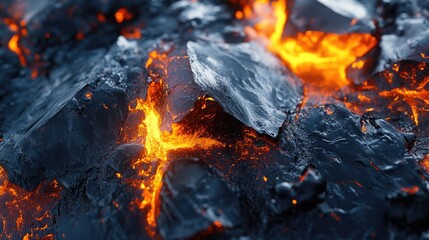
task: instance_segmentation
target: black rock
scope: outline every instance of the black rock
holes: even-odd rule
[[[164,176],[163,182],[163,186],[160,193],[161,203],[160,213],[157,220],[160,234],[166,239],[183,239],[202,234],[213,229],[213,231],[221,231],[225,228],[233,228],[238,226],[242,220],[240,212],[240,205],[237,197],[234,193],[220,177],[206,166],[200,162],[190,161],[176,161],[169,167]]]
[[[10,181],[28,189],[36,187],[43,180],[57,179],[63,184],[68,186],[80,178],[82,173],[95,164],[104,153],[108,146],[115,143],[122,123],[127,115],[127,91],[130,96],[135,92],[127,90],[131,85],[135,86],[142,83],[138,74],[142,74],[143,70],[138,66],[139,71],[137,75],[131,74],[135,69],[136,65],[131,65],[133,57],[129,57],[129,66],[125,67],[121,66],[120,58],[114,57],[132,51],[124,39],[120,39],[118,43],[100,64],[95,66],[92,72],[87,72],[83,80],[81,73],[74,76],[64,76],[61,86],[52,86],[48,93],[43,91],[39,93],[40,97],[29,106],[15,123],[11,131],[6,133],[7,141],[1,143],[0,163],[7,169]],[[142,61],[141,57],[134,55],[135,64]]]
[[[382,119],[364,119],[342,107],[335,105],[325,105],[316,108],[310,109],[300,117],[297,124],[298,128],[291,126],[287,128],[294,128],[295,139],[298,149],[304,149],[308,151],[300,154],[298,164],[312,164],[318,171],[327,184],[323,202],[319,204],[318,210],[311,208],[304,213],[300,213],[300,220],[292,226],[293,230],[288,237],[299,236],[295,233],[302,231],[310,234],[317,233],[318,237],[323,238],[333,235],[342,238],[359,238],[372,235],[379,236],[386,236],[391,230],[384,216],[389,215],[391,210],[389,196],[412,186],[425,193],[426,185],[420,176],[421,172],[415,160],[407,156],[406,136]],[[407,229],[424,226],[421,221],[425,213],[415,218],[409,218],[405,221],[400,217],[391,217],[400,221]],[[282,195],[290,196],[295,185],[280,184],[275,189]],[[313,219],[310,229],[304,230],[301,226],[308,218]],[[395,236],[405,236],[406,231],[396,231]],[[404,212],[395,204],[398,208],[396,216],[403,216]],[[417,199],[412,206],[418,210],[420,206]],[[295,222],[297,218],[297,213],[292,213]],[[280,139],[285,139],[284,132],[280,135]],[[343,229],[353,225],[353,229]],[[401,226],[395,224],[392,228]],[[322,217],[315,217],[318,213]],[[302,193],[297,195],[307,195]]]
[[[322,201],[324,197],[324,193],[326,190],[326,182],[324,179],[316,169],[310,165],[305,169],[300,178],[299,182],[293,183],[284,182],[276,184],[274,189],[276,193],[280,196],[272,207],[276,214],[281,214],[287,211],[289,211],[295,207],[304,208],[314,207],[318,203]]]

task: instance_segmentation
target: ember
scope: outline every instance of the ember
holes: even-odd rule
[[[317,94],[332,94],[331,91],[337,90],[350,84],[350,80],[346,77],[346,68],[351,65],[354,68],[362,69],[364,62],[360,61],[355,62],[357,58],[362,56],[370,50],[375,47],[377,43],[376,39],[369,34],[355,33],[341,34],[310,31],[299,33],[294,37],[288,37],[283,40],[285,26],[287,22],[287,15],[286,0],[280,0],[271,2],[264,0],[258,0],[253,3],[253,6],[245,6],[245,12],[246,18],[250,20],[263,18],[254,24],[254,29],[266,44],[268,49],[281,57],[291,69],[296,74],[308,83],[304,86],[312,89],[307,94],[312,95],[315,90]],[[248,27],[247,31],[252,31]],[[264,9],[269,12],[263,12]]]
[[[171,127],[171,132],[165,131],[161,131],[161,118],[156,109],[156,102],[163,99],[159,99],[163,92],[162,83],[157,84],[153,82],[149,84],[148,95],[146,100],[138,99],[136,107],[131,109],[131,112],[141,111],[145,114],[145,118],[142,123],[138,125],[137,134],[136,139],[144,137],[144,140],[140,142],[145,146],[145,151],[144,156],[139,159],[133,164],[133,168],[137,168],[142,164],[148,164],[153,161],[157,161],[156,170],[151,169],[147,170],[143,169],[139,171],[139,175],[149,178],[140,184],[140,188],[144,191],[143,196],[143,200],[141,203],[141,208],[149,207],[149,212],[147,218],[147,222],[150,227],[154,228],[156,223],[157,197],[162,186],[162,179],[166,166],[168,166],[168,151],[187,149],[208,149],[217,146],[223,146],[220,142],[209,138],[201,137],[202,133],[198,132],[191,134],[186,134],[179,124],[173,124]],[[155,52],[151,57],[158,55]],[[150,66],[150,62],[145,65]],[[149,61],[152,61],[150,57]]]
[[[21,188],[7,181],[6,172],[0,167],[0,198],[2,203],[0,219],[2,223],[2,228],[0,232],[0,237],[4,239],[19,239],[17,238],[30,239],[34,238],[41,239],[53,239],[53,235],[49,233],[49,228],[51,228],[53,223],[52,211],[53,211],[57,202],[61,197],[61,188],[56,180],[48,184],[42,184],[32,192],[28,192]]]
[[[424,1],[314,0],[187,0],[173,1],[139,0],[120,1],[108,0],[18,1],[0,1],[0,201],[0,239],[280,239],[323,238],[356,239],[378,238],[425,239],[429,232],[429,120],[429,33],[429,4]]]

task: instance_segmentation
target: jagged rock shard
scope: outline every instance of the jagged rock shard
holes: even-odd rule
[[[256,130],[260,133],[268,134],[272,137],[276,137],[279,129],[286,118],[286,112],[292,111],[299,102],[301,94],[300,84],[297,78],[281,65],[277,59],[256,43],[228,44],[216,44],[189,42],[187,46],[188,48],[188,53],[195,82],[217,101],[221,104],[225,111],[231,114],[240,121]]]
[[[198,162],[191,160],[182,160],[173,163],[168,169],[163,179],[163,186],[160,193],[161,201],[161,206],[160,213],[157,220],[160,233],[164,239],[186,239],[202,235],[207,232],[222,232],[222,229],[236,227],[242,222],[242,218],[238,198],[225,182],[211,170],[202,162]]]

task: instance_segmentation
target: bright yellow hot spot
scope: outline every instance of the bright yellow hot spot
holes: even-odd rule
[[[18,55],[20,62],[22,66],[26,66],[27,65],[25,57],[20,47],[19,46],[19,42],[20,38],[18,34],[14,34],[10,40],[9,40],[8,44],[8,48],[12,51]]]
[[[252,29],[265,43],[268,49],[282,58],[295,74],[302,78],[304,82],[311,83],[312,87],[318,90],[337,90],[342,87],[349,85],[350,83],[346,76],[346,68],[354,62],[359,57],[365,54],[377,44],[376,39],[369,34],[359,33],[340,34],[311,31],[300,33],[296,37],[283,38],[283,33],[287,18],[286,0],[279,0],[271,3],[266,0],[256,0],[251,7],[245,5],[244,12],[246,18],[251,20],[258,19]],[[355,67],[363,68],[363,62],[359,62]]]
[[[296,38],[290,38],[278,43],[274,43],[269,46],[270,50],[275,51],[287,62],[292,71],[305,80],[316,84],[321,89],[333,88],[336,90],[342,87],[349,85],[349,81],[346,75],[346,68],[354,62],[356,58],[365,54],[370,49],[375,46],[376,42],[374,38],[368,34],[345,34],[341,35],[328,33],[308,31],[304,33],[299,33]]]
[[[149,211],[146,220],[151,229],[147,229],[151,234],[156,225],[156,221],[158,201],[158,194],[162,186],[162,179],[164,171],[169,162],[168,153],[175,150],[194,149],[207,149],[216,146],[222,146],[221,143],[213,139],[202,137],[203,132],[199,131],[191,134],[185,132],[180,124],[173,123],[171,127],[171,131],[161,131],[161,117],[159,113],[156,109],[156,103],[162,93],[162,84],[152,82],[149,86],[147,100],[137,99],[137,106],[130,111],[140,111],[144,112],[145,116],[144,120],[139,124],[138,128],[137,139],[143,139],[141,143],[145,145],[145,155],[135,163],[135,166],[144,163],[148,164],[156,160],[157,164],[154,175],[152,169],[143,169],[139,170],[139,174],[148,178],[141,183],[140,187],[143,191],[143,200],[140,204],[140,208],[144,208],[148,207]]]

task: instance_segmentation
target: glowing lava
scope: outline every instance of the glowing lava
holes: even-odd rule
[[[371,78],[364,82],[360,92],[355,100],[346,105],[350,109],[361,114],[365,112],[377,112],[406,113],[419,129],[423,129],[426,122],[421,120],[426,119],[429,112],[429,77],[425,77],[424,73],[429,69],[428,63],[402,63],[400,64],[393,64],[392,69],[388,69],[371,79]],[[389,120],[390,116],[384,119]]]
[[[302,78],[306,85],[312,90],[320,93],[339,89],[350,84],[346,76],[346,68],[351,65],[354,68],[363,68],[363,62],[354,63],[358,57],[362,56],[374,47],[377,43],[376,39],[369,34],[359,33],[338,34],[313,31],[308,31],[301,33],[293,37],[283,38],[284,30],[287,19],[286,0],[280,0],[272,2],[268,0],[256,0],[252,6],[245,6],[243,12],[237,12],[236,16],[241,19],[243,16],[250,21],[257,21],[252,27],[247,27],[247,32],[254,37],[263,41],[269,50],[282,58],[295,74]]]
[[[25,21],[20,21],[19,24],[16,23],[12,20],[6,17],[3,21],[9,28],[11,31],[15,33],[11,38],[8,43],[8,48],[18,56],[21,64],[23,66],[27,66],[27,63],[24,50],[28,50],[23,48],[20,44],[20,38],[27,35],[26,25]]]
[[[143,199],[140,204],[140,208],[148,208],[148,213],[146,219],[149,226],[148,232],[153,234],[156,224],[156,220],[158,205],[158,194],[162,186],[162,180],[163,174],[170,161],[168,154],[170,151],[187,150],[208,149],[217,146],[223,146],[223,144],[213,139],[203,137],[205,131],[201,130],[191,133],[187,133],[181,124],[175,123],[171,124],[171,131],[161,131],[161,116],[157,109],[162,103],[165,93],[164,87],[162,80],[159,82],[150,82],[146,100],[140,99],[136,99],[136,106],[129,109],[133,113],[140,112],[144,113],[144,118],[137,128],[137,133],[133,140],[140,142],[145,148],[145,154],[135,162],[133,168],[140,170],[138,174],[146,179],[139,184],[143,192]],[[165,54],[157,54],[154,51],[151,55],[146,66],[150,68],[154,57],[166,57]]]
[[[48,184],[41,184],[34,191],[28,192],[17,186],[9,182],[5,171],[0,166],[0,222],[0,239],[54,239],[53,235],[49,233],[49,225],[53,224],[51,212],[60,197],[61,188],[55,180]]]
[[[125,21],[131,20],[133,16],[131,12],[127,11],[129,10],[125,8],[120,8],[115,12],[114,16],[117,23],[123,23]]]
[[[388,105],[389,109],[393,109],[395,105],[401,102],[405,102],[410,108],[412,113],[412,118],[416,125],[420,124],[419,123],[419,110],[429,111],[429,109],[423,109],[418,106],[422,103],[427,106],[429,106],[429,91],[424,89],[411,90],[402,88],[397,88],[387,91],[382,91],[378,94],[382,97],[391,98],[394,100]]]
[[[429,154],[428,154],[423,158],[425,159],[421,160],[420,164],[423,169],[428,173],[429,173]]]

